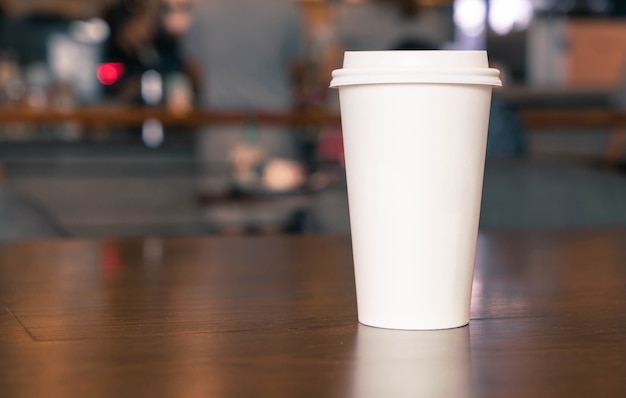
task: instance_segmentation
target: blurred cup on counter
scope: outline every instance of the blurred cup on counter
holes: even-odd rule
[[[445,329],[468,324],[491,95],[493,87],[501,85],[498,70],[489,68],[486,51],[375,51],[371,52],[345,52],[343,69],[333,71],[331,85],[339,89],[346,167],[359,322],[367,325],[395,329]]]

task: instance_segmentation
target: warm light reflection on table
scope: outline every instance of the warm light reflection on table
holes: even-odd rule
[[[496,232],[480,234],[470,327],[445,331],[413,332],[376,329],[357,324],[350,244],[348,236],[291,236],[223,238],[162,238],[92,241],[46,241],[0,245],[0,396],[94,397],[127,396],[299,396],[303,397],[436,396],[472,397],[587,396],[625,396],[626,386],[622,381],[626,366],[626,230],[598,231]]]

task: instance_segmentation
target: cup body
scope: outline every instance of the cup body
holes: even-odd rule
[[[347,52],[343,70],[335,74],[333,81],[339,89],[347,179],[359,321],[364,324],[383,328],[420,330],[453,328],[468,324],[483,176],[488,122],[492,87],[499,82],[486,65],[486,55],[456,51],[432,52],[374,52],[375,63],[365,57],[357,68]],[[491,72],[490,83],[463,80],[466,70]],[[406,65],[396,67],[385,62],[386,55],[397,57],[410,64],[412,56],[416,66]],[[472,58],[482,58],[480,66],[470,62]],[[425,61],[439,57],[432,65]],[[359,71],[342,75],[347,69]]]

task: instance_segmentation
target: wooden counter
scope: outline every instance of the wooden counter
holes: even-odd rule
[[[456,330],[422,332],[382,330],[357,324],[350,242],[347,236],[327,236],[41,241],[0,245],[0,396],[5,397],[196,397],[549,397],[626,397],[626,230],[480,233],[470,325]]]
[[[49,109],[45,110],[36,110],[25,108],[12,108],[0,107],[0,123],[32,123],[36,124],[70,122],[75,122],[96,127],[127,126],[141,126],[147,119],[156,118],[166,126],[195,127],[210,124],[250,123],[269,124],[283,124],[301,126],[315,126],[340,123],[339,114],[322,112],[272,113],[216,112],[205,109],[198,109],[182,114],[171,113],[165,109],[134,106],[99,105],[97,106],[86,106],[68,110]],[[626,110],[613,109],[602,107],[564,108],[544,108],[522,107],[520,111],[520,117],[525,126],[531,131],[539,131],[556,128],[566,130],[589,128],[604,129],[611,133],[605,154],[606,163],[614,164],[622,160],[626,149]]]

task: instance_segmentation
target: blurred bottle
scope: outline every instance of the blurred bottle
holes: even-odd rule
[[[51,84],[49,91],[49,108],[62,113],[69,113],[75,110],[78,100],[74,87],[70,82],[62,81],[56,81]],[[75,141],[81,138],[82,134],[82,130],[79,123],[71,121],[60,123],[52,127],[55,137],[65,141]]]
[[[0,106],[5,107],[12,107],[20,105],[24,96],[25,87],[24,82],[20,68],[14,53],[3,52],[0,56]],[[13,123],[2,123],[0,126],[0,140],[18,138],[22,136],[23,124]]]
[[[11,53],[2,53],[0,56],[0,102],[3,106],[19,104],[22,100],[24,95],[24,81],[16,57]]]
[[[50,86],[49,93],[49,103],[50,107],[58,111],[64,112],[66,113],[74,110],[77,102],[76,96],[72,85],[68,82],[59,81],[54,83]]]
[[[26,71],[26,81],[25,104],[30,108],[38,110],[42,110],[48,107],[49,103],[49,89],[51,81],[49,72],[46,65],[43,63],[37,62],[27,66]]]
[[[171,113],[178,115],[182,115],[186,114],[192,110],[194,101],[193,94],[193,90],[189,78],[185,75],[181,73],[175,73],[167,76],[166,83],[166,106]]]
[[[141,96],[144,103],[148,105],[157,105],[163,102],[163,81],[162,77],[160,73],[154,70],[148,70],[142,74],[141,81]]]

